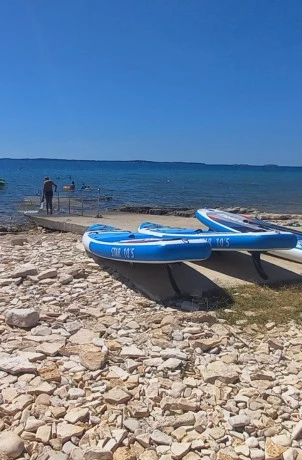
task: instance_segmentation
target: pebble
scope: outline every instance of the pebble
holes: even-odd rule
[[[68,390],[68,394],[71,400],[72,399],[77,399],[81,397],[85,396],[85,391],[83,389],[79,388],[71,388]]]
[[[15,375],[29,373],[35,373],[37,369],[36,365],[32,363],[27,359],[20,356],[15,356],[11,357],[5,358],[0,358],[0,370]]]
[[[11,274],[12,277],[15,278],[25,278],[28,276],[34,276],[38,274],[38,271],[35,265],[28,263],[27,264],[21,265],[18,266]]]
[[[171,446],[171,457],[176,460],[181,459],[190,451],[191,443],[185,442],[183,443],[173,442]]]
[[[31,328],[37,325],[39,321],[39,314],[36,309],[32,307],[26,308],[12,308],[7,310],[5,316],[6,324],[22,328]]]
[[[245,426],[250,424],[250,417],[245,414],[239,414],[241,415],[236,415],[232,417],[230,417],[228,421],[233,428],[236,429],[244,428]]]
[[[293,440],[300,439],[302,438],[302,420],[300,420],[294,427],[292,431],[292,438]]]
[[[263,459],[269,460],[269,459],[268,455],[267,457],[264,451],[260,449],[250,449],[250,456],[251,460],[265,460]]]
[[[203,372],[203,378],[206,383],[213,383],[217,380],[226,383],[233,383],[239,380],[238,368],[234,365],[226,365],[223,361],[217,360],[218,361],[211,362],[204,367]]]
[[[257,448],[259,444],[259,442],[257,438],[252,436],[248,438],[247,438],[245,442],[248,447],[251,448]]]
[[[80,421],[85,421],[85,419],[87,419],[89,415],[89,409],[87,408],[82,408],[78,407],[80,408],[73,408],[67,412],[67,413],[64,418],[67,421],[73,424],[74,424]]]
[[[104,400],[109,403],[114,404],[121,404],[125,403],[131,399],[131,395],[130,395],[123,390],[119,388],[118,388],[110,390],[107,394],[106,392],[104,395]]]
[[[0,453],[7,455],[8,458],[15,459],[20,457],[24,450],[24,443],[23,441],[18,435],[11,431],[4,431],[0,433]]]
[[[157,429],[151,433],[151,439],[155,444],[160,445],[170,445],[172,441],[172,438],[165,433]]]

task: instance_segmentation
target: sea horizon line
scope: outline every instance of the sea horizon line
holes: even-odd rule
[[[283,168],[281,167],[294,168],[302,168],[302,166],[294,165],[281,165],[268,163],[266,164],[259,164],[237,163],[212,163],[184,161],[162,161],[133,159],[129,160],[108,160],[86,159],[77,159],[59,158],[41,157],[31,158],[27,157],[21,158],[16,158],[6,157],[4,158],[0,158],[0,161],[10,160],[11,161],[60,161],[64,162],[68,161],[73,162],[87,162],[110,163],[140,163],[163,164],[181,164],[190,165],[217,166],[235,166],[254,167]]]

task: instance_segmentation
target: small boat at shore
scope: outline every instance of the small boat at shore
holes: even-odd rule
[[[193,239],[177,237],[165,237],[167,238],[154,237],[140,233],[121,230],[117,228],[105,225],[96,224],[88,228],[85,232],[82,239],[85,249],[94,256],[107,259],[137,263],[169,264],[178,262],[189,261],[198,261],[207,259],[211,254],[211,248],[209,243],[203,238]]]
[[[224,232],[215,231],[206,231],[201,229],[179,228],[169,227],[154,223],[144,222],[138,226],[138,232],[149,235],[162,237],[197,238],[203,238],[207,240],[211,247],[212,251],[265,251],[273,249],[286,249],[293,248],[296,244],[296,238],[291,234],[287,232],[266,231],[256,232],[235,233],[229,230]]]
[[[273,224],[264,220],[222,211],[215,209],[198,209],[195,214],[198,220],[214,231],[219,232],[231,232],[234,234],[247,234],[252,232],[256,235],[264,232],[268,234],[274,232],[285,240],[287,234],[288,236],[288,243],[293,244],[286,247],[279,247],[275,246],[267,249],[267,252],[275,256],[296,262],[302,263],[302,232],[297,230]]]

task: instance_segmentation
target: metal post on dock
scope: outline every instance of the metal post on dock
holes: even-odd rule
[[[57,192],[57,201],[58,209],[58,213],[60,213],[60,199],[59,192]]]
[[[100,188],[98,188],[98,192],[97,207],[97,215],[99,218],[100,212]]]

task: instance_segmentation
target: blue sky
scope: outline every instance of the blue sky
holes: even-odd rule
[[[44,0],[0,0],[0,157],[46,157],[76,159],[124,160],[135,159],[166,161],[197,161],[209,163],[232,163],[302,165],[302,0]]]

